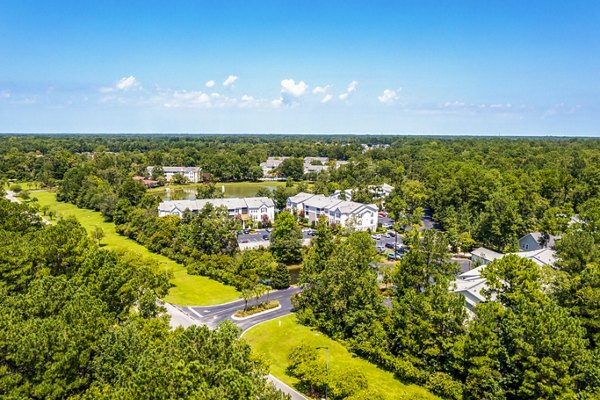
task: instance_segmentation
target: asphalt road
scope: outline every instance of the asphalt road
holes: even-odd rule
[[[297,287],[290,287],[289,289],[274,291],[267,295],[262,296],[258,302],[266,301],[267,297],[271,300],[279,300],[281,307],[280,309],[242,320],[234,320],[230,317],[237,311],[244,308],[244,300],[240,300],[224,304],[214,306],[198,307],[193,306],[189,307],[180,307],[186,314],[196,322],[207,325],[211,328],[215,328],[220,322],[227,320],[231,320],[244,331],[257,324],[279,317],[286,315],[292,312],[293,308],[290,298],[295,294],[302,290]],[[252,299],[248,304],[250,305],[257,304],[256,299]]]

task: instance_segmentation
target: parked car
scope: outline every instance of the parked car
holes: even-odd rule
[[[377,234],[375,234],[371,236],[373,240],[379,240],[381,239],[381,235]]]
[[[270,240],[270,236],[267,234],[266,234],[262,236],[262,239],[266,241]]]
[[[395,253],[388,253],[387,256],[389,260],[396,260],[396,258],[397,258]]]
[[[376,246],[377,251],[382,252],[386,251],[385,250],[385,247],[380,245]]]
[[[395,244],[391,243],[387,242],[389,243],[385,243],[385,247],[392,249],[394,249],[394,245]]]
[[[384,223],[383,225],[382,223],[382,227],[386,229],[388,229],[392,228],[392,224],[388,223]]]
[[[391,230],[386,233],[390,236],[388,237],[394,237],[396,236],[396,232],[395,231],[391,231]]]

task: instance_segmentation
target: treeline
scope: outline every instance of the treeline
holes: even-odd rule
[[[458,266],[449,261],[447,234],[426,229],[422,235],[412,230],[404,240],[411,249],[394,268],[391,303],[387,307],[379,293],[375,270],[371,264],[374,254],[372,243],[367,233],[355,233],[346,239],[333,240],[327,224],[320,224],[314,244],[307,255],[301,277],[306,289],[295,300],[300,321],[346,343],[352,351],[394,373],[401,381],[421,384],[445,399],[550,399],[563,398],[600,399],[600,279],[600,201],[596,200],[595,205],[581,211],[583,223],[570,228],[559,244],[559,260],[555,269],[544,269],[529,260],[510,255],[491,264],[483,272],[488,281],[487,301],[477,305],[468,317],[463,295],[449,291]]]
[[[308,177],[315,180],[313,190],[317,193],[330,194],[339,189],[357,189],[352,199],[362,202],[374,201],[369,186],[385,183],[393,185],[396,189],[386,204],[400,223],[407,225],[418,222],[425,209],[429,209],[447,232],[451,245],[457,249],[466,250],[481,244],[502,251],[515,251],[518,238],[531,231],[542,231],[558,234],[565,230],[564,217],[576,215],[587,200],[600,197],[600,141],[593,139],[465,138],[302,136],[129,136],[0,136],[0,176],[7,179],[34,180],[46,185],[61,184],[70,169],[90,163],[109,183],[124,176],[145,175],[147,166],[162,165],[200,166],[217,181],[257,180],[262,174],[259,164],[269,156],[323,156],[338,160],[348,160],[350,164]],[[361,144],[391,144],[386,148],[375,148],[365,152]],[[102,208],[110,208],[113,201],[107,194]],[[291,169],[296,179],[300,178],[299,168]],[[80,204],[92,202],[89,198],[81,198]],[[97,188],[101,196],[104,188]]]
[[[170,216],[159,217],[157,209],[158,197],[148,193],[145,186],[139,182],[135,181],[122,170],[100,169],[94,164],[88,163],[68,169],[57,192],[57,199],[75,204],[79,207],[93,209],[101,212],[106,219],[115,223],[117,232],[134,240],[156,253],[162,254],[187,266],[188,273],[207,276],[241,290],[251,288],[260,281],[270,281],[277,267],[277,261],[288,263],[301,261],[301,242],[302,236],[297,226],[293,227],[288,224],[284,233],[279,235],[280,229],[275,229],[274,236],[289,241],[291,229],[294,228],[296,247],[292,246],[284,252],[279,250],[276,239],[273,248],[274,254],[267,250],[254,250],[240,253],[238,249],[237,233],[242,227],[241,221],[230,217],[225,207],[217,208],[208,203],[205,208],[194,214],[187,212],[182,217]],[[294,255],[288,256],[289,251]]]
[[[0,239],[3,245],[0,255],[0,394],[3,399],[111,399],[115,398],[164,399],[197,398],[210,399],[239,398],[280,399],[284,397],[263,379],[268,370],[266,365],[251,355],[249,346],[238,339],[239,329],[227,323],[212,331],[205,327],[171,330],[156,300],[168,291],[168,281],[158,266],[98,247],[79,223],[73,219],[61,220],[52,226],[44,226],[30,207],[0,199]]]

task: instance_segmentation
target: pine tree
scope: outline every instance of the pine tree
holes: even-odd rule
[[[272,280],[272,287],[276,289],[287,289],[290,285],[290,275],[288,270],[284,263],[278,263],[276,268],[273,273]]]

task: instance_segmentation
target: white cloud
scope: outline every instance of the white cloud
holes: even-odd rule
[[[331,85],[326,85],[324,86],[316,86],[312,91],[313,94],[323,94],[328,92],[328,90],[333,86]]]
[[[231,87],[239,78],[238,76],[233,75],[229,75],[223,82],[223,86],[227,87]]]
[[[358,82],[354,80],[348,85],[347,90],[348,93],[352,93],[352,92],[356,91],[357,85],[358,87]]]
[[[101,87],[99,90],[100,93],[109,93],[117,91],[126,91],[133,88],[141,87],[140,83],[133,75],[128,77],[124,77],[117,81],[114,86],[108,87]]]
[[[331,94],[327,94],[322,98],[321,103],[327,103],[332,100],[333,96]]]
[[[11,97],[11,95],[10,91],[6,90],[2,90],[1,92],[0,90],[0,98],[5,99],[7,99]]]
[[[172,92],[166,100],[163,105],[167,108],[196,107],[194,106],[208,106],[211,101],[211,96],[208,94],[201,91],[191,91],[181,90]]]
[[[116,84],[115,87],[119,90],[127,90],[134,87],[139,86],[139,82],[137,80],[134,76],[128,76],[130,77],[125,77],[120,79]]]
[[[347,86],[346,92],[339,95],[339,99],[343,101],[347,100],[350,97],[351,93],[355,92],[357,88],[358,84],[358,82],[354,80]]]
[[[206,87],[211,88],[215,86],[215,82],[214,80],[210,80],[205,83],[205,85]]]
[[[398,98],[397,91],[392,89],[385,89],[382,95],[378,96],[378,99],[381,103],[386,104],[390,104],[396,100]]]
[[[299,81],[297,84],[294,79],[285,79],[281,81],[281,94],[280,98],[272,101],[271,104],[277,107],[285,105],[290,105],[297,102],[299,98],[305,94],[309,86],[303,81]]]
[[[286,93],[292,96],[297,98],[305,94],[306,90],[307,90],[308,86],[303,80],[297,83],[292,79],[285,79],[281,81],[282,93]]]

